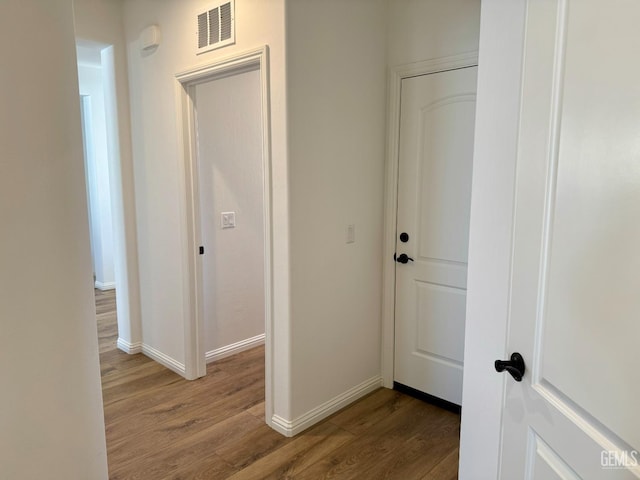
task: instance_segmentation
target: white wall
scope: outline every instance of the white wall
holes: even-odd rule
[[[73,478],[107,479],[107,469],[89,240],[72,8],[70,0],[5,0],[0,17],[0,56],[3,62],[0,80],[0,217],[3,233],[0,237],[0,329],[3,341],[0,350],[0,376],[3,386],[0,402],[0,478],[15,479],[46,478],[56,480]],[[29,29],[21,19],[28,18]]]
[[[122,2],[118,0],[73,0],[77,42],[100,50],[100,63],[102,67],[102,83],[106,92],[116,92],[105,97],[106,126],[107,134],[112,217],[115,228],[113,233],[114,251],[114,272],[118,293],[117,297],[118,343],[119,347],[139,345],[142,339],[142,328],[140,316],[139,286],[133,170],[130,127],[129,94]]]
[[[186,204],[176,73],[266,44],[270,47],[272,170],[274,369],[273,400],[275,415],[291,423],[347,392],[362,392],[356,387],[376,385],[380,376],[380,320],[383,182],[387,66],[469,51],[477,48],[479,1],[425,2],[393,0],[391,9],[385,1],[236,0],[236,44],[196,57],[194,50],[195,13],[210,4],[202,0],[178,1],[132,0],[124,3],[129,61],[141,293],[144,342],[179,363],[185,362],[184,330],[189,311]],[[142,53],[137,42],[140,32],[152,23],[160,26],[162,41],[155,51]],[[356,242],[346,244],[346,225],[355,224]],[[286,69],[285,64],[285,15],[286,19]]]
[[[380,374],[380,326],[382,214],[385,123],[385,67],[474,51],[478,48],[480,1],[476,0],[437,1],[393,0],[386,2],[322,2],[297,0],[287,3],[287,65],[291,222],[292,390],[292,416],[294,420],[336,396]],[[352,222],[356,228],[356,243],[346,244],[346,226]]]
[[[100,64],[96,65],[83,63],[79,59],[78,72],[80,95],[89,96],[91,108],[91,119],[84,126],[92,131],[87,133],[84,141],[92,143],[86,149],[88,158],[85,159],[88,169],[88,183],[91,217],[91,231],[93,251],[94,271],[96,278],[96,287],[106,289],[115,287],[115,278],[113,248],[113,226],[111,214],[111,199],[109,177],[105,103],[102,78],[103,74]],[[79,47],[78,51],[80,56],[80,50],[87,47]]]
[[[223,348],[265,334],[264,245],[264,224],[261,92],[260,70],[254,70],[200,84],[195,87],[195,103],[198,145],[198,165],[201,229],[205,254],[202,258],[205,335],[205,351],[220,354]],[[221,228],[221,212],[234,212],[236,226],[232,228]]]
[[[267,45],[269,49],[270,74],[272,194],[274,327],[277,331],[274,364],[274,372],[287,372],[289,360],[289,334],[288,197],[288,175],[286,151],[286,131],[284,43],[284,0],[236,0],[236,44],[201,55],[195,56],[195,14],[200,8],[205,9],[210,3],[200,0],[167,0],[160,2],[149,0],[133,0],[125,3],[125,28],[128,47],[137,210],[141,296],[144,342],[180,363],[185,361],[184,329],[189,310],[186,246],[186,199],[183,158],[176,74],[192,67]],[[287,373],[274,377],[274,405],[280,415],[288,416],[290,392]],[[141,31],[151,24],[157,24],[161,32],[161,44],[154,52],[142,54],[137,41]]]
[[[287,69],[290,182],[291,237],[292,387],[292,418],[294,422],[305,414],[359,385],[380,385],[380,321],[383,182],[385,119],[385,98],[386,2],[366,0],[338,1],[295,0],[287,3]],[[347,227],[350,223],[355,225],[355,243],[346,244]]]
[[[389,0],[388,20],[389,24],[388,45],[388,66],[394,66],[474,51],[478,50],[480,19],[480,0]]]

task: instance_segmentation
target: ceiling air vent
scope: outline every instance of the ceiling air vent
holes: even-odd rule
[[[225,2],[215,5],[206,11],[197,13],[197,54],[203,53],[235,43],[234,8],[234,0],[229,0]]]

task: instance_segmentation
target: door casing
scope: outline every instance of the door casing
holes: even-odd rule
[[[478,52],[469,52],[462,54],[398,66],[390,69],[388,83],[388,134],[385,174],[384,230],[383,249],[383,284],[382,307],[382,350],[381,354],[383,387],[393,388],[394,372],[394,338],[395,316],[395,292],[396,288],[394,255],[396,246],[397,203],[398,189],[398,172],[399,160],[401,85],[403,79],[423,75],[435,73],[478,65]]]

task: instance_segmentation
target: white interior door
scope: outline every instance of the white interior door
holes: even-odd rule
[[[456,404],[461,405],[466,292],[467,256],[477,67],[469,67],[406,79],[402,80],[401,101],[397,233],[394,381]]]
[[[504,402],[500,477],[504,479],[617,479],[640,478],[640,415],[640,385],[638,381],[640,322],[640,87],[638,66],[640,2],[629,0],[579,0],[529,0],[527,12],[520,132],[518,149],[514,247],[508,341],[509,352],[519,351],[528,367],[522,383],[507,378]]]

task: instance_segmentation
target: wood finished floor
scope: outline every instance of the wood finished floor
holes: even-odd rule
[[[110,479],[160,480],[165,479],[239,480],[258,479],[397,479],[452,480],[457,478],[460,416],[392,390],[380,389],[293,438],[285,438],[264,424],[264,348],[259,347],[208,365],[206,377],[189,382],[142,355],[127,355],[116,348],[117,333],[114,292],[96,291],[96,298],[104,406]]]

